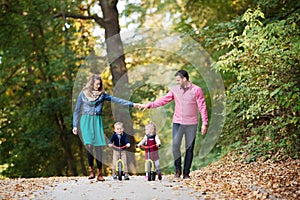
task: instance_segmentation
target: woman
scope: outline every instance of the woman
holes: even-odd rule
[[[95,178],[94,169],[94,157],[92,153],[94,147],[96,153],[97,175],[97,181],[104,181],[102,174],[102,147],[106,145],[102,121],[102,110],[104,101],[109,101],[120,104],[126,106],[133,107],[138,107],[139,104],[136,104],[132,102],[115,97],[105,93],[102,80],[100,76],[96,75],[92,75],[86,85],[79,94],[76,104],[73,117],[73,132],[76,136],[78,133],[78,126],[80,110],[81,110],[80,125],[82,136],[83,142],[87,149],[87,153],[89,168],[90,173],[88,178],[91,179]]]

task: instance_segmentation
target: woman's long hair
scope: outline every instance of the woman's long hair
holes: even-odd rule
[[[89,100],[90,101],[95,101],[100,95],[104,93],[104,90],[102,78],[98,75],[94,74],[95,75],[90,76],[88,81],[86,85],[82,90],[85,95]],[[96,80],[100,80],[100,86],[97,92],[96,90],[95,92],[94,88],[94,84]]]
[[[84,89],[88,89],[89,91],[93,91],[94,89],[94,84],[96,80],[100,80],[100,86],[98,91],[102,91],[104,90],[103,86],[103,82],[101,76],[95,74],[91,76],[90,76],[88,81],[85,87],[84,88]]]

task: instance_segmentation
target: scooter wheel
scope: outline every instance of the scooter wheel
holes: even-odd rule
[[[120,162],[118,168],[119,168],[118,171],[118,180],[120,180],[121,182],[122,178],[122,165]]]
[[[151,181],[151,172],[147,172],[146,175],[147,173],[148,181]]]
[[[156,176],[156,172],[151,172],[151,180],[154,181],[155,181]]]

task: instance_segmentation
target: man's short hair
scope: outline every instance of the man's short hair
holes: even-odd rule
[[[185,78],[184,77],[188,80],[189,80],[189,76],[187,71],[183,70],[180,70],[176,72],[175,76],[180,76],[181,78]]]

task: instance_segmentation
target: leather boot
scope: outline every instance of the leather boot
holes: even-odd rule
[[[180,179],[181,174],[181,170],[176,170],[176,172],[174,176],[174,179]]]
[[[93,167],[89,167],[89,173],[90,173],[88,177],[88,179],[92,179],[95,178],[94,170]]]
[[[97,169],[97,181],[105,181],[105,180],[102,175],[102,169]]]

